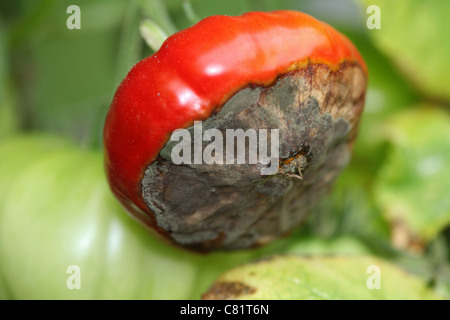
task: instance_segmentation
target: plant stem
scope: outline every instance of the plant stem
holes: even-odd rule
[[[160,0],[137,0],[141,7],[143,14],[148,18],[149,18],[164,31],[165,34],[170,35],[174,33],[178,30],[175,24],[171,18],[167,9],[165,2]]]
[[[195,24],[196,23],[200,20],[198,16],[195,12],[190,1],[188,0],[182,0],[182,8],[185,15],[191,24]]]
[[[139,27],[139,31],[146,43],[154,52],[158,51],[162,44],[168,36],[159,26],[149,19],[144,19],[141,23]]]
[[[115,81],[117,86],[129,70],[131,66],[138,62],[141,58],[142,41],[138,29],[139,27],[140,11],[139,5],[134,0],[128,1],[128,3],[121,31],[118,49],[117,52],[117,61],[115,73]]]

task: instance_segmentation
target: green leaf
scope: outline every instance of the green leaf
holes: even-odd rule
[[[218,278],[215,283],[202,298],[209,299],[281,299],[298,300],[361,299],[389,299],[393,300],[422,299],[438,299],[434,292],[427,288],[420,279],[409,274],[389,262],[370,256],[348,257],[326,256],[316,256],[306,257],[286,255],[247,264],[229,271]]]
[[[401,1],[381,0],[358,0],[363,4],[361,13],[369,19],[370,15],[365,12],[369,5],[376,5],[380,7],[381,28],[366,31],[383,53],[389,56],[402,71],[424,94],[441,99],[450,100],[450,65],[447,60],[450,55],[450,29],[448,25],[448,12],[450,12],[450,2],[439,0],[422,1],[418,0]]]
[[[411,110],[401,112],[386,123],[385,133],[392,144],[386,161],[380,172],[375,188],[375,196],[380,206],[384,209],[384,213],[391,222],[400,222],[405,225],[411,233],[427,241],[433,238],[444,228],[450,224],[450,117],[448,113],[431,106],[421,106]]]

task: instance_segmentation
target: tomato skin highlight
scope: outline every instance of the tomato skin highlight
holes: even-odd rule
[[[304,68],[311,64],[325,64],[335,70],[344,61],[357,62],[367,75],[367,68],[360,54],[350,41],[331,27],[306,14],[294,11],[281,10],[268,13],[252,12],[236,17],[226,16],[211,16],[191,27],[174,34],[165,41],[159,51],[135,65],[118,88],[105,121],[104,138],[106,171],[112,190],[127,209],[136,214],[147,224],[155,225],[145,212],[150,212],[141,195],[141,182],[145,169],[152,163],[174,130],[190,126],[194,120],[204,120],[217,110],[236,92],[248,85],[268,86],[284,73]]]

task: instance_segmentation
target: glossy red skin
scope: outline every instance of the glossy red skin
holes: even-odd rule
[[[272,84],[281,74],[303,68],[309,63],[325,64],[336,70],[341,62],[347,61],[358,63],[367,72],[366,66],[358,51],[348,39],[328,25],[300,12],[290,11],[275,11],[270,13],[252,12],[239,16],[211,16],[189,28],[174,34],[165,41],[159,51],[135,65],[118,88],[105,122],[104,138],[106,171],[112,190],[129,211],[140,215],[140,219],[148,224],[152,222],[141,194],[141,180],[146,169],[154,160],[174,130],[190,126],[194,120],[204,120],[225,103],[227,99],[242,88],[251,84],[266,86]]]

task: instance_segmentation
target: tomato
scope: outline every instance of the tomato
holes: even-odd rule
[[[165,41],[159,51],[135,65],[120,85],[115,95],[105,122],[104,136],[106,173],[112,190],[125,208],[141,221],[166,235],[178,226],[160,227],[166,222],[156,221],[154,209],[143,196],[144,173],[155,160],[175,129],[190,127],[197,120],[204,120],[219,112],[223,105],[239,91],[249,86],[270,87],[282,76],[320,65],[338,73],[344,64],[356,64],[366,74],[368,69],[358,51],[348,39],[328,25],[303,13],[285,10],[267,13],[251,12],[237,17],[223,16],[208,17],[191,27],[174,34]],[[224,230],[215,231],[215,235],[203,236],[211,230],[203,230],[189,239],[183,232],[189,232],[189,227],[180,228],[177,241],[191,243],[203,242],[206,247],[227,247],[230,240]],[[364,99],[365,81],[355,72],[354,79],[347,82],[349,86],[357,83],[360,88],[355,95],[354,115],[348,116],[355,128]],[[248,242],[249,247],[274,236],[262,234],[259,238]],[[180,194],[179,198],[209,197],[198,193],[192,196]],[[222,202],[237,201],[222,198]],[[357,130],[351,126],[352,135]],[[245,232],[232,230],[233,234]],[[235,226],[244,224],[234,221]],[[173,232],[169,237],[176,238]]]
[[[255,252],[243,252],[229,255],[219,254],[203,256],[183,251],[167,245],[149,234],[137,223],[127,216],[108,188],[103,169],[103,156],[100,152],[83,150],[57,138],[46,136],[25,136],[12,139],[0,144],[0,251],[0,297],[19,299],[190,299],[199,298],[216,276],[230,267],[251,259],[255,256]]]

